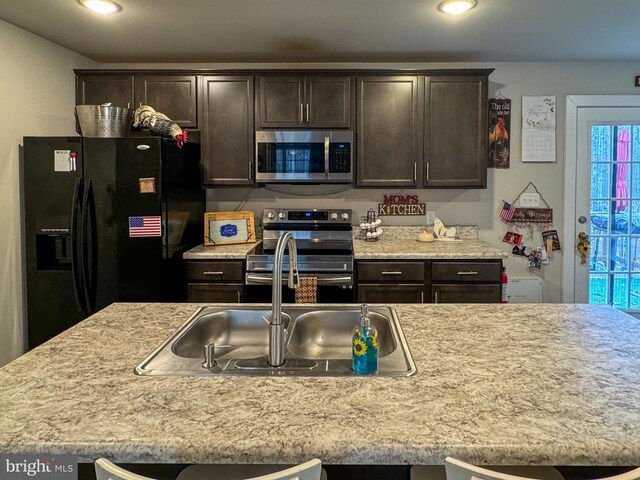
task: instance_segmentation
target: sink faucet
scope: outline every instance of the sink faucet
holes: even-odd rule
[[[297,265],[297,250],[295,240],[293,236],[289,231],[280,236],[275,249],[273,265],[272,308],[272,314],[270,320],[270,325],[268,363],[270,367],[278,367],[284,364],[284,338],[285,334],[284,325],[282,319],[282,277],[284,254],[287,247],[289,252],[289,264],[288,287],[294,289],[298,287],[299,283],[299,279]]]

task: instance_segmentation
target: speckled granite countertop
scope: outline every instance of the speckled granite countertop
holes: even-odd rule
[[[233,259],[244,260],[248,254],[254,250],[263,240],[260,240],[254,243],[228,245],[212,246],[199,245],[187,251],[183,255],[183,259],[188,260],[216,260]]]
[[[0,451],[8,453],[41,452],[78,454],[84,462],[103,455],[118,462],[148,462],[295,463],[315,456],[330,464],[440,464],[447,454],[480,464],[587,464],[640,465],[640,321],[609,307],[568,305],[401,305],[395,306],[419,371],[416,376],[405,378],[136,377],[132,368],[189,317],[198,306],[191,304],[114,304],[0,370]]]
[[[361,259],[426,259],[498,259],[507,258],[505,252],[482,241],[473,239],[449,242],[445,241],[436,241],[427,243],[418,241],[414,239],[381,239],[375,242],[368,242],[358,239],[354,239],[354,259]]]

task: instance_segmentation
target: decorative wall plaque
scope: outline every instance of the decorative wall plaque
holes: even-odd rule
[[[378,204],[378,216],[424,216],[426,213],[426,203],[420,202],[417,195],[407,195],[398,194],[394,195],[384,195],[383,203]]]

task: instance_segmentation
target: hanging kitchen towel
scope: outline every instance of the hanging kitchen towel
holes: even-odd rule
[[[300,283],[295,292],[295,303],[317,303],[317,277],[307,276],[302,276],[300,279]]]

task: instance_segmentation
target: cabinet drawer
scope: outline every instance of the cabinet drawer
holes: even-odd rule
[[[425,274],[425,266],[423,262],[358,262],[358,282],[424,282]]]
[[[403,303],[424,303],[425,299],[424,290],[424,284],[401,284],[397,285],[383,284],[363,284],[357,286],[357,298],[358,303],[382,303],[386,304]]]
[[[188,302],[197,303],[242,303],[243,299],[243,294],[244,284],[227,284],[191,283],[188,286]]]
[[[480,282],[500,282],[501,272],[501,262],[457,262],[453,263],[445,262],[432,262],[432,282],[469,282],[473,283]]]
[[[191,261],[187,263],[187,277],[188,281],[202,281],[211,282],[222,281],[226,282],[233,281],[242,282],[244,273],[243,262],[221,262],[199,261],[197,262]]]
[[[501,285],[474,284],[432,284],[432,303],[500,303],[501,299]]]

